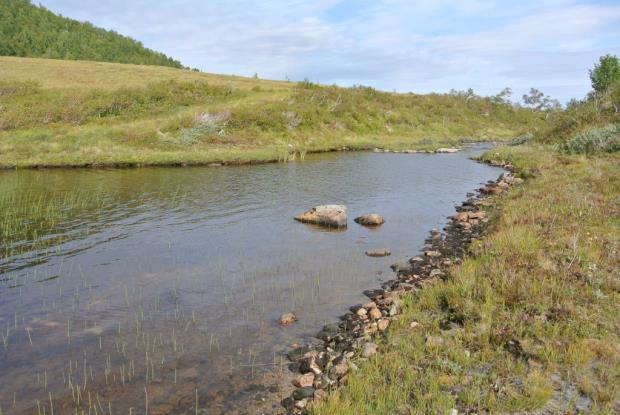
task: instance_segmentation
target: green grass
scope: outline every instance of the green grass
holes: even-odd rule
[[[528,131],[536,130],[542,123],[542,116],[527,110],[494,103],[484,98],[465,99],[461,97],[434,94],[424,95],[387,93],[364,87],[344,88],[216,75],[162,67],[4,57],[0,59],[0,167],[196,164],[219,162],[235,163],[283,160],[308,152],[333,150],[345,146],[357,149],[378,147],[394,149],[434,149],[470,141],[508,139]]]

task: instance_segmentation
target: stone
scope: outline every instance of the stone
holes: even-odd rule
[[[347,227],[347,208],[343,205],[320,205],[322,206],[317,206],[295,217],[295,220],[306,223],[314,224],[327,227],[339,228],[343,228]]]
[[[292,324],[298,320],[294,313],[285,313],[278,319],[278,323],[282,325],[288,325]]]
[[[425,252],[425,256],[433,258],[438,257],[442,255],[439,251],[435,251],[431,250],[432,251],[427,251]]]
[[[356,315],[358,315],[360,317],[365,317],[367,314],[367,310],[365,308],[361,307],[356,311]]]
[[[397,262],[399,263],[392,264],[390,267],[394,272],[399,273],[408,273],[413,272],[413,268],[411,263],[409,262]]]
[[[342,362],[332,367],[330,371],[330,377],[333,379],[339,379],[346,375],[349,369],[348,365],[344,362]]]
[[[484,219],[486,216],[486,212],[484,211],[478,211],[474,212],[470,212],[469,215],[469,219]]]
[[[391,317],[393,317],[397,315],[398,313],[398,308],[394,303],[390,308],[388,314]]]
[[[375,302],[370,302],[362,305],[363,308],[369,309],[376,308],[377,306]]]
[[[377,326],[380,331],[384,331],[389,327],[390,321],[386,319],[383,319],[378,321]]]
[[[308,399],[303,399],[301,400],[300,400],[295,403],[295,407],[299,409],[305,409],[308,403]]]
[[[383,257],[390,256],[391,252],[387,249],[376,249],[374,250],[370,250],[365,252],[366,255],[370,257]]]
[[[305,387],[297,389],[293,392],[293,398],[298,401],[301,400],[309,398],[313,398],[315,390],[311,387]]]
[[[378,319],[382,317],[381,311],[377,308],[372,308],[368,313],[369,317],[374,320],[374,319]]]
[[[468,212],[459,212],[453,216],[454,219],[459,222],[464,222],[468,220],[470,216],[470,213]]]
[[[438,149],[434,151],[437,153],[455,153],[459,151],[458,149],[454,148],[438,148]]]
[[[314,382],[315,378],[315,374],[313,372],[309,372],[307,373],[302,375],[296,378],[293,382],[294,385],[299,388],[308,387],[312,386]]]
[[[429,276],[432,278],[438,277],[443,275],[443,272],[439,269],[434,269],[430,272]]]
[[[301,361],[300,370],[303,374],[310,373],[310,372],[315,374],[316,375],[322,374],[322,370],[317,361],[316,356],[310,356],[305,358]]]
[[[310,352],[312,350],[308,347],[304,346],[300,347],[298,347],[288,353],[287,356],[291,362],[297,362],[303,358],[304,358],[306,354]]]
[[[368,358],[376,354],[378,350],[377,345],[374,343],[369,342],[364,344],[361,353],[363,358]]]
[[[360,216],[354,219],[355,222],[361,225],[366,226],[377,226],[381,225],[385,223],[385,219],[380,215],[375,213],[371,214],[368,214]]]
[[[412,321],[409,326],[412,329],[414,329],[420,326],[420,323],[415,321]]]

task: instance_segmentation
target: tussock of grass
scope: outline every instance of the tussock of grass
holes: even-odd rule
[[[309,82],[293,83],[212,75],[174,69],[129,65],[0,57],[0,167],[159,164],[199,163],[289,159],[283,152],[302,154],[308,151],[327,151],[345,146],[350,148],[434,149],[470,141],[507,139],[536,128],[541,122],[541,115],[479,97],[467,99],[461,96],[400,94],[380,92],[368,87],[341,88],[316,85]],[[211,125],[200,118],[206,114],[227,114],[226,121]]]
[[[313,411],[318,414],[384,414],[449,413],[453,408],[462,413],[505,413],[531,411],[543,408],[552,413],[572,413],[578,406],[594,413],[612,413],[617,410],[620,397],[617,386],[620,381],[620,330],[616,310],[620,299],[620,205],[619,156],[611,155],[594,158],[558,156],[548,149],[529,147],[507,147],[488,154],[487,159],[511,160],[519,170],[536,173],[524,185],[503,196],[494,211],[492,224],[488,236],[472,245],[473,256],[453,268],[448,280],[417,292],[408,299],[403,315],[384,341],[384,352],[363,365],[343,389]],[[462,322],[459,328],[443,332],[440,327],[445,320]],[[426,342],[426,336],[440,336],[444,343]],[[408,328],[411,321],[422,323],[415,329]]]

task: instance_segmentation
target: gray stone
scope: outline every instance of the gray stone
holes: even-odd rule
[[[386,222],[385,221],[384,219],[381,215],[374,213],[373,214],[369,214],[360,216],[354,219],[355,222],[361,225],[366,226],[377,226],[381,225]]]

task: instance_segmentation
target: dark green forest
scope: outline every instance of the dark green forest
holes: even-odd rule
[[[141,42],[114,32],[96,27],[88,22],[81,22],[57,15],[41,6],[33,5],[30,0],[0,0],[0,55],[7,56],[30,57],[77,60],[87,60],[165,66],[183,68],[181,63],[163,54],[144,47]]]

